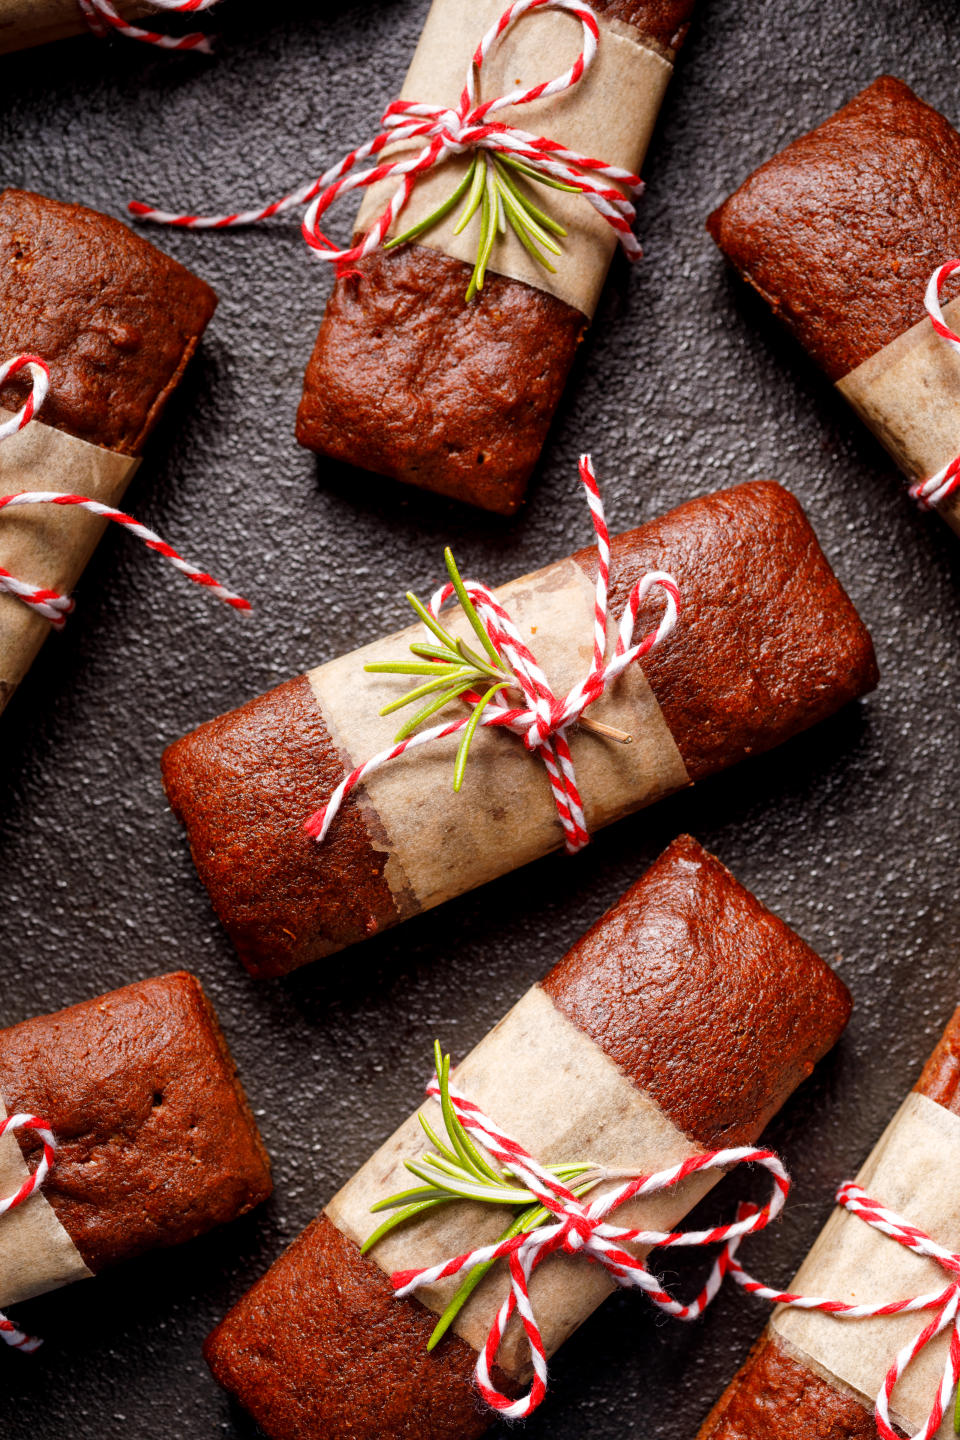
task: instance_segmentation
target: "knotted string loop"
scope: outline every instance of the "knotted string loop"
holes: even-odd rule
[[[234,609],[248,611],[251,607],[248,601],[223,586],[209,574],[184,559],[157,534],[127,514],[94,500],[72,493],[41,490],[26,491],[0,496],[0,512],[26,506],[49,504],[65,507],[75,507],[122,526],[167,560],[188,579],[205,588]],[[32,383],[30,395],[17,413],[0,423],[0,443],[24,429],[33,422],[48,393],[50,380],[48,364],[37,356],[21,355],[0,364],[0,387],[10,378],[25,369],[30,371]],[[74,607],[73,599],[49,588],[36,586],[17,578],[0,566],[0,594],[7,593],[18,598],[57,628],[61,628]]]
[[[591,1199],[578,1197],[451,1084],[448,1091],[457,1118],[467,1131],[555,1217],[554,1222],[460,1255],[432,1267],[398,1272],[390,1278],[398,1297],[497,1260],[507,1260],[511,1288],[493,1322],[476,1367],[476,1381],[485,1402],[507,1418],[523,1418],[534,1412],[545,1396],[548,1380],[547,1356],[537,1315],[530,1301],[529,1281],[538,1266],[550,1255],[559,1252],[582,1256],[604,1267],[618,1286],[642,1290],[661,1309],[681,1320],[697,1319],[716,1294],[736,1247],[744,1236],[764,1229],[782,1211],[791,1181],[779,1158],[769,1150],[743,1146],[698,1154],[655,1174],[626,1175],[625,1171],[596,1171],[593,1178],[613,1185]],[[626,1201],[676,1188],[693,1174],[729,1168],[739,1164],[757,1164],[768,1170],[774,1182],[770,1199],[763,1207],[742,1207],[734,1223],[697,1231],[656,1231],[616,1225],[607,1218]],[[632,1244],[643,1248],[700,1247],[720,1243],[724,1248],[704,1289],[693,1303],[679,1302],[647,1268],[642,1257],[625,1248]],[[516,1401],[498,1391],[490,1377],[504,1333],[514,1313],[521,1317],[534,1374],[529,1391]],[[439,1098],[441,1086],[435,1073],[426,1090],[431,1097]]]
[[[487,703],[478,725],[507,729],[519,736],[528,750],[540,758],[546,769],[568,852],[574,853],[590,842],[567,732],[623,671],[657,647],[676,627],[681,597],[674,578],[662,571],[648,572],[633,586],[620,621],[614,655],[606,662],[610,546],[602,499],[589,455],[580,458],[580,476],[590,509],[597,541],[598,569],[595,599],[592,660],[588,674],[561,699],[555,696],[535,656],[522,639],[513,620],[488,587],[472,580],[463,583],[495,650],[515,677],[524,704],[512,705],[500,693]],[[469,691],[462,696],[468,714],[407,737],[355,768],[336,788],[325,806],[307,820],[306,830],[322,843],[345,799],[366,778],[407,751],[457,733],[470,723],[472,708],[484,702],[479,692]],[[662,592],[665,604],[659,624],[635,644],[633,634],[639,609],[656,587]],[[428,608],[434,619],[456,593],[449,583],[435,593]]]
[[[471,60],[458,107],[395,99],[384,111],[379,134],[350,153],[314,181],[261,208],[210,216],[164,211],[137,201],[130,204],[130,212],[147,221],[186,228],[223,228],[256,223],[300,205],[309,205],[302,222],[303,237],[314,256],[347,268],[383,244],[408,201],[418,179],[454,156],[480,151],[519,161],[536,172],[575,188],[615,231],[618,241],[631,259],[638,259],[642,251],[631,229],[636,211],[631,198],[641,194],[643,183],[637,174],[570,149],[553,140],[489,118],[507,107],[521,107],[577,87],[595,59],[601,34],[595,14],[583,0],[516,0],[483,36]],[[561,74],[524,91],[479,101],[479,83],[484,61],[525,13],[543,9],[560,10],[580,21],[583,48],[571,66]],[[342,195],[392,179],[402,182],[361,241],[340,249],[320,229],[320,220]],[[358,170],[364,161],[377,159],[388,145],[415,146],[412,150]]]

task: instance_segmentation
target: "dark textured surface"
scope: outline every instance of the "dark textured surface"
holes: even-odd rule
[[[3,1024],[182,965],[198,973],[214,1001],[276,1164],[277,1193],[265,1209],[192,1245],[19,1308],[19,1317],[48,1340],[36,1359],[3,1354],[3,1440],[194,1440],[252,1435],[210,1378],[199,1351],[205,1333],[408,1111],[421,1086],[434,1034],[462,1055],[680,830],[689,829],[838,968],[858,1001],[848,1037],[768,1131],[798,1177],[785,1221],[746,1252],[752,1268],[785,1284],[822,1227],[836,1180],[856,1169],[915,1076],[958,999],[955,801],[960,551],[944,524],[914,511],[890,462],[772,319],[729,275],[703,227],[705,216],[753,167],[887,69],[957,121],[953,0],[837,0],[833,6],[703,0],[651,149],[641,223],[647,258],[632,274],[618,263],[520,518],[506,523],[316,462],[291,439],[301,377],[330,281],[304,260],[295,219],[249,234],[156,237],[222,294],[198,363],[152,441],[129,502],[140,516],[251,595],[258,609],[248,624],[216,608],[122,535],[110,535],[86,575],[68,631],[50,642],[3,719],[0,858],[7,889],[2,932]],[[447,541],[474,574],[495,582],[586,543],[590,523],[575,486],[576,453],[588,446],[603,477],[613,529],[625,529],[724,483],[775,475],[796,491],[877,642],[884,681],[871,700],[786,747],[606,831],[576,862],[557,856],[289,981],[248,980],[214,920],[158,781],[161,749],[188,729],[318,661],[405,623],[403,590],[435,584]],[[426,4],[421,0],[348,0],[337,10],[290,1],[260,21],[248,0],[224,0],[222,53],[215,63],[81,41],[3,61],[3,179],[120,214],[127,197],[228,208],[301,181],[367,134],[403,70]],[[763,1306],[730,1293],[695,1327],[654,1318],[642,1299],[620,1296],[567,1346],[554,1367],[553,1393],[525,1437],[688,1440],[764,1325]]]

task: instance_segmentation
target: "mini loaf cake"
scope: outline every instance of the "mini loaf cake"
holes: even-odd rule
[[[611,540],[611,616],[619,618],[632,586],[649,570],[670,571],[682,595],[681,618],[674,634],[610,688],[611,704],[622,686],[649,685],[653,710],[672,754],[671,785],[700,780],[754,753],[774,747],[872,689],[878,676],[870,637],[832,572],[797,501],[778,485],[761,481],[688,502],[663,518]],[[351,736],[332,736],[313,689],[325,666],[207,724],[168,749],[162,767],[173,810],[183,820],[200,876],[244,963],[257,975],[278,975],[395,924],[417,909],[391,869],[396,846],[360,788],[348,798],[322,845],[305,833],[304,823],[324,802],[349,768],[342,748]],[[436,763],[428,746],[395,760],[393,775],[409,775],[422,821],[431,805],[449,828],[437,851],[450,859],[454,827],[467,822],[487,774],[489,785],[513,795],[504,765],[519,765],[526,753],[515,737],[484,732],[485,747],[469,764],[491,768],[470,773],[460,796],[451,796],[448,762]],[[481,873],[466,860],[446,893],[458,893],[562,843],[539,760],[528,756],[536,777],[529,783],[554,822],[541,849],[518,854],[531,819],[521,804],[489,817],[497,851]],[[564,565],[586,588],[584,633],[589,661],[596,554],[584,549]],[[640,615],[637,636],[660,617],[660,606],[653,600]],[[631,808],[622,797],[594,820],[603,824]],[[349,680],[363,681],[363,651],[348,668]],[[637,808],[671,787],[663,785],[630,803]],[[545,666],[543,628],[533,642]]]
[[[745,280],[763,297],[881,441],[914,485],[931,479],[960,452],[960,377],[955,356],[935,333],[926,314],[924,296],[933,272],[960,253],[960,133],[898,79],[884,75],[829,119],[762,166],[707,220],[711,235]],[[944,497],[936,502],[945,520],[960,531],[960,509]],[[947,284],[942,298],[957,294],[956,284]]]
[[[118,221],[78,205],[61,203],[23,190],[0,191],[0,363],[31,353],[49,365],[50,387],[37,419],[0,443],[0,495],[27,490],[67,491],[115,508],[121,503],[146,439],[184,373],[217,302],[209,286]],[[25,583],[60,594],[72,593],[107,523],[76,508],[36,505],[4,512],[0,529],[0,566]],[[12,594],[0,594],[0,711],[10,699],[49,633],[49,621]],[[29,370],[23,369],[0,388],[0,408],[15,412],[30,391]]]
[[[504,514],[513,513],[521,502],[588,320],[580,310],[551,294],[519,280],[491,272],[475,301],[463,302],[472,266],[425,245],[410,244],[393,251],[375,250],[336,282],[307,372],[296,425],[300,444],[334,458]],[[694,0],[597,0],[593,10],[646,47],[672,59],[684,39]],[[530,129],[537,121],[522,117],[516,122]]]
[[[848,1388],[832,1384],[793,1355],[779,1337],[769,1330],[756,1344],[751,1355],[701,1427],[697,1440],[793,1440],[796,1436],[816,1435],[819,1440],[875,1440],[877,1432],[872,1405],[863,1404]],[[960,1116],[960,1010],[956,1011],[921,1074],[914,1091],[951,1113]],[[930,1311],[916,1320],[929,1319]]]
[[[749,1143],[841,1034],[850,1012],[850,996],[835,975],[785,924],[767,910],[690,837],[681,837],[514,1010],[514,1015],[535,996],[544,1023],[556,1024],[569,1041],[556,1060],[568,1082],[572,1057],[584,1044],[633,1096],[640,1091],[693,1150]],[[418,1301],[396,1300],[374,1248],[368,1257],[332,1223],[336,1200],[228,1315],[207,1341],[205,1353],[216,1378],[246,1407],[270,1440],[471,1440],[491,1423],[471,1382],[476,1350],[459,1335],[449,1334],[431,1355],[426,1347],[436,1316]],[[573,1285],[591,1284],[597,1268],[585,1263],[573,1272]],[[513,1074],[495,1077],[507,1109]],[[500,1125],[507,1123],[489,1103],[482,1108]],[[580,1320],[607,1292],[603,1291],[576,1316]],[[573,1157],[541,1154],[546,1164]],[[512,1383],[502,1372],[495,1380],[503,1388]],[[632,1157],[644,1169],[650,1154]],[[482,1047],[462,1067],[466,1074]]]
[[[0,1030],[0,1098],[8,1111],[37,1115],[49,1124],[57,1141],[56,1161],[41,1192],[89,1271],[95,1272],[151,1249],[179,1244],[249,1211],[272,1192],[269,1161],[217,1019],[197,979],[181,972],[139,982],[60,1011]],[[32,1132],[19,1130],[15,1136],[33,1165],[38,1147]],[[0,1254],[6,1227],[20,1212],[0,1218]]]
[[[136,456],[184,372],[216,307],[216,295],[204,282],[119,221],[79,205],[58,202],[23,190],[7,189],[0,192],[0,361],[25,352],[39,355],[50,365],[51,385],[41,418],[44,423],[105,449]],[[0,404],[16,410],[30,387],[20,376],[0,390]]]

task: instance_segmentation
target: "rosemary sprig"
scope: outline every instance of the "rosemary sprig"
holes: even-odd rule
[[[420,643],[411,644],[410,649],[417,660],[369,663],[364,669],[369,672],[431,677],[380,709],[380,715],[387,715],[423,698],[427,702],[396,732],[395,743],[407,738],[424,722],[450,702],[468,691],[479,689],[484,691],[462,733],[454,767],[454,791],[459,793],[473,740],[485,709],[494,696],[504,689],[516,687],[516,678],[494,647],[466,590],[449,546],[445,551],[446,565],[461,607],[478,638],[485,654],[479,653],[444,628],[411,591],[406,598],[416,614],[440,642],[437,646]]]
[[[404,1167],[422,1182],[421,1186],[385,1198],[371,1207],[373,1212],[394,1211],[371,1235],[361,1248],[365,1254],[395,1228],[441,1205],[464,1199],[488,1204],[508,1206],[520,1211],[498,1238],[498,1242],[537,1228],[553,1218],[552,1213],[539,1203],[533,1193],[490,1162],[458,1120],[449,1095],[450,1056],[442,1054],[439,1042],[435,1042],[435,1060],[446,1139],[440,1139],[422,1114],[417,1117],[433,1149],[416,1161],[407,1160]],[[428,1351],[435,1348],[477,1286],[495,1262],[477,1266],[468,1273],[438,1321],[428,1343]],[[592,1162],[582,1162],[544,1167],[567,1186],[586,1175],[590,1178],[571,1188],[577,1196],[585,1194],[604,1178]]]
[[[498,236],[505,234],[508,225],[534,260],[553,274],[555,269],[548,256],[559,256],[563,253],[557,241],[568,233],[561,224],[534,203],[521,187],[517,180],[532,181],[559,191],[580,193],[579,187],[540,173],[534,167],[504,154],[477,151],[463,178],[449,197],[427,217],[388,241],[385,248],[392,248],[419,238],[447,215],[466,196],[463,207],[453,233],[459,236],[479,211],[479,228],[477,254],[465,298],[468,303],[482,290],[488,265]]]
[[[955,1435],[960,1435],[960,1386],[958,1386],[955,1403],[953,1422],[953,1427]]]
[[[482,692],[463,730],[454,765],[453,791],[460,792],[472,744],[486,707],[500,691],[509,690],[522,695],[516,675],[494,646],[466,589],[449,546],[443,556],[460,606],[480,642],[482,654],[449,632],[428,610],[412,591],[405,595],[414,612],[440,643],[415,642],[409,646],[414,660],[372,662],[364,666],[365,672],[418,676],[422,682],[379,709],[383,717],[416,702],[424,702],[396,733],[394,744],[411,736],[418,727],[449,704],[471,690]],[[583,715],[578,722],[582,728],[622,744],[632,743],[632,735]]]

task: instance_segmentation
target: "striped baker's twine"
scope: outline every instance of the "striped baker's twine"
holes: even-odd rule
[[[662,571],[647,572],[633,587],[621,618],[614,656],[605,664],[610,547],[603,505],[590,456],[580,457],[580,476],[591,512],[597,541],[598,569],[594,611],[593,652],[590,670],[562,700],[556,699],[534,655],[522,640],[513,621],[487,587],[475,581],[465,582],[467,591],[495,649],[514,674],[526,704],[511,707],[501,694],[489,702],[478,724],[511,730],[545,765],[568,852],[575,853],[590,841],[566,731],[626,668],[658,646],[675,628],[681,598],[674,578]],[[460,732],[470,722],[472,709],[482,698],[472,690],[461,697],[468,706],[467,714],[408,737],[356,767],[336,788],[325,805],[307,820],[305,830],[322,843],[344,801],[367,777],[409,750]],[[634,645],[632,639],[638,612],[654,586],[662,590],[666,604],[659,624]],[[436,591],[428,608],[434,619],[455,593],[451,583]]]
[[[960,337],[946,324],[940,300],[940,293],[944,284],[960,267],[960,259],[952,259],[938,268],[930,278],[925,295],[925,305],[935,332],[960,355]],[[935,508],[955,493],[960,486],[960,454],[934,475],[911,486],[909,494],[925,509]]]
[[[201,32],[193,32],[177,37],[142,28],[127,21],[119,14],[111,0],[78,0],[83,15],[93,32],[102,38],[113,31],[125,38],[173,51],[192,51],[209,54],[212,50],[211,39]],[[218,0],[148,0],[153,8],[174,13],[191,13],[209,9]]]
[[[0,1199],[0,1217],[23,1203],[42,1187],[55,1160],[56,1141],[46,1121],[36,1116],[19,1112],[0,1121],[0,1138],[8,1132],[19,1130],[29,1130],[34,1132],[42,1142],[42,1153],[35,1170],[27,1175],[17,1192],[10,1196]],[[0,1338],[8,1345],[25,1353],[33,1353],[42,1344],[41,1340],[27,1335],[21,1331],[4,1315],[0,1312]]]
[[[538,1265],[553,1253],[578,1254],[603,1266],[618,1285],[643,1291],[660,1308],[680,1320],[697,1319],[716,1294],[742,1237],[765,1228],[781,1212],[790,1188],[790,1178],[777,1156],[768,1150],[745,1146],[699,1154],[660,1172],[625,1177],[624,1171],[598,1171],[601,1179],[613,1181],[613,1188],[591,1199],[580,1199],[545,1169],[515,1140],[486,1116],[478,1106],[450,1086],[450,1096],[458,1121],[555,1216],[554,1222],[494,1244],[488,1245],[428,1268],[396,1272],[391,1278],[397,1297],[409,1296],[419,1288],[498,1260],[508,1261],[511,1289],[493,1322],[474,1374],[484,1401],[507,1418],[525,1418],[543,1401],[548,1382],[547,1357],[538,1321],[529,1297],[529,1280]],[[674,1189],[695,1173],[728,1168],[740,1164],[757,1164],[767,1169],[773,1178],[772,1196],[764,1207],[743,1207],[734,1223],[698,1231],[661,1232],[613,1225],[606,1220],[612,1211],[632,1199]],[[706,1285],[695,1301],[686,1305],[674,1298],[626,1245],[654,1248],[704,1246],[720,1243],[724,1248]],[[517,1401],[496,1390],[491,1373],[506,1328],[514,1314],[519,1313],[529,1347],[534,1376],[529,1391]],[[435,1074],[426,1090],[431,1097],[439,1097],[439,1083]]]
[[[162,556],[191,581],[205,588],[235,610],[247,611],[252,608],[247,600],[227,589],[206,572],[185,560],[157,534],[130,516],[94,500],[70,493],[49,491],[25,491],[0,497],[0,510],[40,504],[80,508],[103,519],[117,523],[139,538],[151,549]],[[0,387],[10,378],[25,369],[30,372],[32,383],[31,393],[19,411],[0,425],[0,442],[28,426],[34,419],[49,391],[49,369],[45,361],[34,355],[20,355],[0,365]],[[57,628],[61,628],[74,607],[73,599],[48,588],[35,586],[18,579],[0,566],[0,592],[16,596]]]
[[[472,58],[458,108],[395,99],[384,112],[381,131],[372,140],[355,149],[316,180],[261,208],[213,216],[165,211],[134,201],[128,209],[143,220],[186,228],[222,228],[259,222],[295,206],[309,205],[302,222],[303,237],[314,255],[343,267],[351,265],[381,245],[404,208],[418,178],[454,156],[480,150],[516,158],[539,172],[575,187],[614,230],[621,245],[632,260],[643,253],[631,229],[636,211],[631,198],[640,194],[644,185],[636,174],[568,149],[559,143],[489,118],[504,108],[520,106],[567,91],[578,84],[595,59],[600,36],[597,18],[584,0],[515,0],[482,38]],[[565,73],[524,91],[478,102],[479,77],[485,59],[522,15],[536,9],[561,10],[581,21],[584,48]],[[341,195],[392,178],[403,181],[361,242],[340,250],[321,232],[319,220]],[[413,152],[354,173],[354,167],[394,144],[418,146]]]
[[[836,1202],[877,1230],[916,1253],[935,1260],[952,1278],[942,1290],[886,1303],[857,1305],[823,1298],[776,1291],[749,1277],[735,1257],[738,1241],[732,1245],[726,1264],[727,1271],[746,1291],[768,1301],[798,1309],[822,1311],[841,1319],[853,1320],[933,1310],[932,1318],[912,1340],[902,1347],[891,1364],[875,1402],[875,1421],[882,1440],[899,1440],[899,1433],[893,1426],[889,1409],[896,1383],[926,1346],[950,1327],[950,1343],[943,1374],[926,1421],[910,1440],[933,1440],[940,1427],[960,1375],[960,1256],[935,1242],[928,1234],[872,1199],[854,1181],[846,1181],[837,1191]]]

